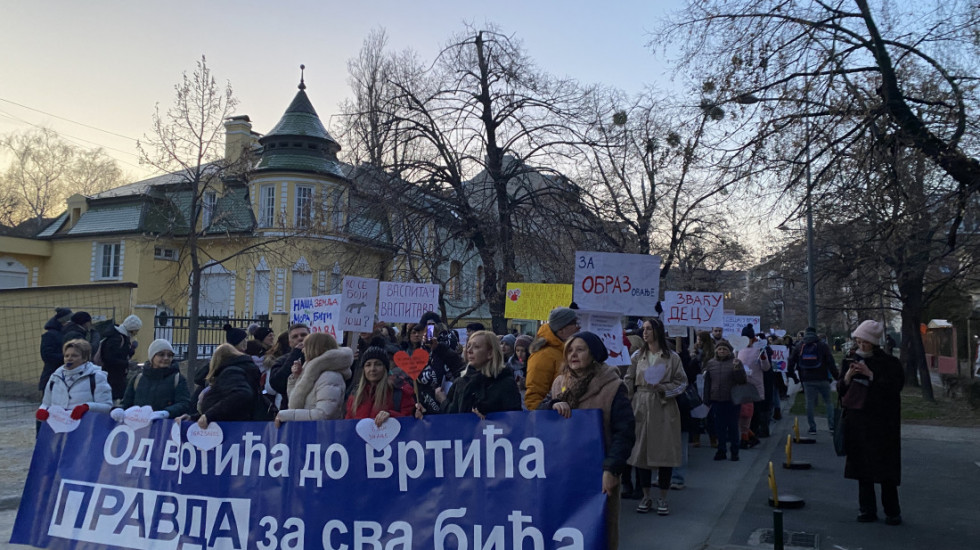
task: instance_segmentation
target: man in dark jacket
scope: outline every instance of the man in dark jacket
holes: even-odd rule
[[[91,315],[83,310],[75,313],[71,316],[70,321],[63,329],[63,343],[73,339],[81,339],[87,341],[91,345],[92,351],[91,357],[94,357],[97,352],[101,337],[97,330],[93,327]]]
[[[269,380],[270,385],[282,398],[280,409],[288,409],[287,385],[292,366],[295,361],[304,362],[303,348],[305,340],[310,334],[309,326],[301,323],[290,325],[288,332],[288,336],[290,348],[290,352],[277,359],[271,368]]]
[[[816,434],[816,427],[814,413],[818,395],[822,397],[826,406],[828,426],[830,430],[834,431],[835,405],[830,399],[830,381],[838,379],[838,371],[830,347],[817,336],[816,328],[808,327],[805,331],[802,341],[791,352],[788,364],[788,376],[802,383],[806,399],[806,408],[810,435]]]
[[[142,327],[142,321],[135,315],[129,315],[120,325],[116,326],[112,332],[104,339],[100,345],[101,351],[100,356],[103,369],[107,374],[108,381],[112,389],[113,401],[121,400],[124,396],[127,384],[127,376],[130,358],[134,355],[132,340]]]
[[[41,336],[40,353],[43,363],[43,367],[38,386],[39,390],[43,391],[50,377],[63,363],[63,328],[69,322],[72,315],[72,310],[68,308],[55,308],[55,315],[46,322],[44,326],[45,333]]]

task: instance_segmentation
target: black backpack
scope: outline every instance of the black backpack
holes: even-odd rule
[[[813,342],[811,343],[805,343],[801,346],[799,362],[799,367],[806,370],[815,369],[822,366],[819,350],[819,342]]]

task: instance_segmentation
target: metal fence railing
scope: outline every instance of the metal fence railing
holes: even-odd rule
[[[260,326],[270,326],[270,320],[266,317],[253,318],[249,317],[207,316],[201,315],[198,321],[198,344],[197,357],[201,359],[210,357],[219,345],[226,342],[226,333],[223,327],[228,324],[246,331],[248,326],[254,323]],[[190,329],[190,316],[174,316],[161,313],[154,318],[154,339],[165,339],[170,342],[174,349],[175,355],[175,361],[182,361],[186,359],[188,348],[188,340]]]

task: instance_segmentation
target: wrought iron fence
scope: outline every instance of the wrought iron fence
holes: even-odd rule
[[[199,359],[210,357],[218,346],[226,342],[226,333],[223,327],[227,324],[244,330],[253,323],[266,327],[270,326],[270,319],[266,316],[259,316],[255,318],[240,316],[236,317],[224,316],[201,315],[198,322],[198,346],[197,355]],[[190,326],[190,316],[173,316],[162,312],[155,317],[154,324],[154,338],[167,340],[172,344],[175,354],[175,361],[184,361],[187,355]]]

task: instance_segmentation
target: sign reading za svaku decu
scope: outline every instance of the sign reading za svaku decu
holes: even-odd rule
[[[660,257],[640,254],[625,254],[578,251],[575,256],[575,265],[574,300],[581,309],[614,312],[626,315],[653,315],[659,296]]]

